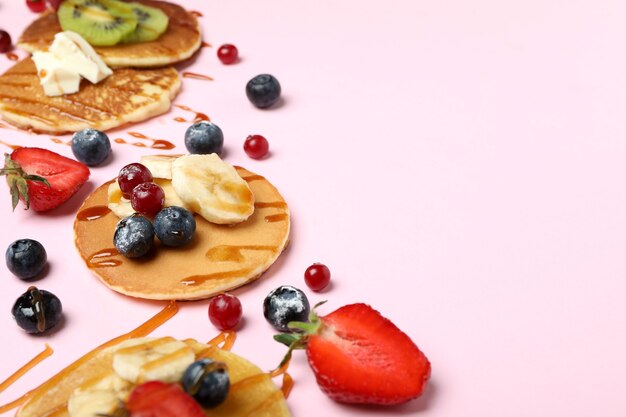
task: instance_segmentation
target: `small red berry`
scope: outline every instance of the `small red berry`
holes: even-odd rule
[[[319,263],[314,263],[305,270],[304,277],[305,281],[307,285],[311,290],[316,291],[320,291],[327,287],[330,281],[331,276],[329,268],[323,264]]]
[[[242,306],[240,300],[235,296],[228,294],[220,294],[212,299],[209,306],[209,318],[212,324],[220,330],[230,330],[235,328],[239,322],[242,316]]]
[[[218,57],[223,64],[228,65],[236,63],[238,59],[238,49],[234,45],[230,44],[224,44],[218,48],[217,53]]]
[[[0,53],[4,53],[10,51],[12,48],[12,41],[10,35],[6,31],[2,30],[0,30]]]
[[[135,211],[150,217],[154,217],[163,207],[165,196],[163,189],[157,184],[151,182],[147,182],[138,185],[134,188],[130,199],[132,207]]]
[[[31,11],[36,13],[40,13],[46,10],[47,6],[46,7],[46,2],[43,0],[26,0],[26,3],[28,7]]]
[[[247,137],[244,143],[244,150],[248,156],[254,159],[260,159],[267,155],[269,148],[269,144],[267,140],[263,136],[259,135],[251,135]]]
[[[123,167],[118,174],[118,184],[125,198],[130,199],[133,189],[138,185],[147,182],[152,182],[153,177],[148,168],[141,164],[137,163],[132,163]]]

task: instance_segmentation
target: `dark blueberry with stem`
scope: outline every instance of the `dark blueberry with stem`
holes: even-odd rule
[[[219,155],[222,152],[224,139],[222,131],[218,126],[211,122],[205,121],[201,121],[192,125],[186,130],[185,137],[185,145],[190,154],[208,154],[215,153]]]
[[[155,233],[163,245],[177,247],[182,246],[191,241],[196,229],[196,223],[195,219],[190,211],[184,208],[176,206],[171,206],[163,209],[158,213],[154,219],[154,225]]]
[[[273,105],[279,100],[281,93],[281,88],[280,84],[276,78],[269,74],[260,74],[251,79],[246,86],[246,93],[248,98],[252,103],[254,105],[259,108],[267,108]]]
[[[28,290],[17,299],[12,309],[12,314],[18,325],[28,333],[42,333],[52,328],[59,323],[62,315],[62,304],[58,297],[48,291],[40,290],[32,285]]]
[[[204,408],[212,408],[217,406],[225,400],[230,388],[230,384],[228,372],[226,364],[206,358],[192,363],[186,370],[183,375],[182,381],[183,389],[189,394]]]
[[[134,214],[119,221],[114,234],[114,245],[121,254],[129,258],[137,258],[146,255],[152,248],[154,244],[154,229],[151,222],[146,218],[138,214]]]
[[[310,310],[310,304],[305,294],[300,290],[292,286],[285,285],[277,288],[272,291],[266,296],[263,306],[263,314],[267,321],[276,329],[283,332],[292,331],[288,327],[288,323],[294,321],[298,321],[302,322],[307,321]]]
[[[108,136],[102,131],[90,128],[87,128],[75,133],[72,138],[71,147],[73,153],[77,160],[89,166],[95,166],[99,165],[105,161],[111,152],[111,145]]]
[[[47,261],[47,254],[45,249],[41,243],[32,239],[21,239],[15,241],[7,248],[5,256],[8,269],[16,276],[23,280],[30,280],[36,278],[42,272],[46,265]]]

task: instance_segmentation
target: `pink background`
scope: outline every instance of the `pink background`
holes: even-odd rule
[[[431,383],[423,398],[398,408],[375,409],[335,404],[320,392],[302,354],[297,356],[290,370],[297,383],[288,402],[294,416],[415,415],[434,417],[623,416],[626,412],[626,262],[626,147],[624,117],[626,106],[624,1],[497,0],[396,2],[332,1],[187,2],[188,8],[202,11],[205,40],[216,46],[228,42],[238,45],[243,59],[235,66],[224,66],[216,59],[216,48],[206,48],[188,69],[215,77],[213,82],[186,79],[177,102],[207,113],[225,132],[228,163],[243,165],[267,177],[281,190],[293,213],[292,246],[260,282],[236,291],[243,303],[245,318],[234,351],[271,370],[285,351],[271,339],[273,332],[261,315],[262,298],[273,288],[286,283],[305,288],[302,272],[313,261],[325,262],[333,272],[333,287],[322,295],[307,291],[312,302],[328,299],[323,314],[350,302],[368,302],[406,331],[433,362]],[[36,285],[56,293],[64,302],[66,322],[57,332],[40,338],[25,335],[8,313],[15,298],[29,287],[0,266],[0,327],[3,338],[0,380],[49,344],[56,353],[0,396],[1,403],[14,399],[98,344],[135,327],[162,308],[162,303],[136,301],[109,291],[90,274],[73,247],[72,221],[78,206],[87,193],[145,152],[133,146],[113,144],[114,157],[108,165],[93,169],[90,183],[66,206],[43,216],[17,209],[12,215],[7,190],[2,191],[0,250],[15,239],[29,237],[40,240],[48,250],[51,271]],[[154,334],[208,340],[217,333],[206,317],[207,301],[182,304],[180,313]],[[249,105],[243,90],[248,78],[265,71],[274,74],[283,85],[284,104],[264,112]],[[128,130],[176,142],[175,152],[184,152],[183,135],[187,126],[172,119],[193,116],[174,108],[168,115],[111,134],[129,140]],[[1,25],[15,38],[34,16],[20,0],[0,0]],[[71,157],[70,147],[52,143],[48,136],[1,129],[0,139],[13,144],[45,147]],[[251,161],[242,150],[243,139],[256,132],[269,138],[272,154],[267,160]],[[0,71],[12,64],[0,55]]]

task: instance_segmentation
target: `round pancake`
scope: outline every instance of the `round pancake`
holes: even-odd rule
[[[258,367],[247,360],[230,352],[216,348],[211,348],[192,339],[183,341],[189,345],[197,356],[207,357],[227,364],[231,386],[229,393],[224,403],[210,410],[210,415],[214,417],[243,417],[252,415],[260,417],[289,417],[290,413],[287,407],[283,394],[275,385],[267,374],[261,371]],[[16,417],[40,417],[50,415],[57,417],[68,417],[67,402],[73,391],[89,381],[109,375],[113,372],[112,367],[113,356],[120,345],[116,345],[100,351],[93,357],[73,369],[67,368],[32,393],[17,413]],[[146,341],[153,340],[149,338],[142,338]]]
[[[120,44],[106,47],[94,46],[96,51],[107,65],[111,67],[151,67],[164,66],[188,59],[201,47],[202,40],[201,33],[196,17],[178,5],[162,1],[152,0],[134,0],[134,2],[161,9],[169,18],[168,29],[155,41],[132,44]],[[31,53],[38,51],[47,51],[53,40],[55,34],[63,31],[59,23],[56,13],[48,12],[43,14],[26,28],[17,42],[18,47]]]
[[[4,120],[18,127],[35,131],[56,134],[79,131],[85,128],[108,130],[129,123],[138,122],[168,111],[174,97],[178,94],[181,84],[178,72],[172,67],[153,69],[115,69],[113,74],[96,85],[85,80],[81,82],[80,91],[74,94],[55,97],[46,96],[40,82],[35,64],[30,57],[16,64],[0,77],[0,113]]]
[[[274,186],[264,178],[237,166],[238,173],[250,186],[255,198],[255,211],[246,221],[233,225],[219,225],[211,223],[196,215],[197,228],[193,240],[187,245],[179,248],[165,247],[155,240],[156,244],[152,252],[142,258],[132,259],[119,255],[113,243],[113,237],[116,225],[120,219],[107,209],[109,182],[96,189],[86,200],[77,215],[74,225],[76,247],[89,268],[111,289],[130,296],[147,299],[176,300],[187,300],[207,298],[219,293],[239,287],[256,279],[273,264],[286,246],[290,229],[290,217],[287,204]]]

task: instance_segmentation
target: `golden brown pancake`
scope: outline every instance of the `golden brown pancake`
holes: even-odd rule
[[[197,357],[207,357],[225,363],[228,369],[231,386],[229,393],[224,403],[210,410],[210,415],[214,417],[241,417],[253,415],[257,417],[289,417],[290,413],[288,409],[283,395],[267,374],[261,371],[258,367],[247,360],[227,351],[188,339],[184,341],[192,348]],[[120,345],[116,345],[101,351],[93,357],[71,370],[62,372],[53,378],[58,380],[35,391],[17,413],[17,417],[41,417],[51,415],[58,417],[69,417],[66,404],[73,391],[88,382],[113,373],[112,364],[113,356]]]
[[[113,243],[113,237],[116,225],[120,219],[107,209],[109,183],[102,185],[89,196],[79,211],[74,224],[76,247],[89,268],[111,289],[130,296],[148,299],[186,300],[207,298],[219,293],[239,287],[256,279],[273,264],[287,244],[290,228],[290,217],[287,205],[275,187],[262,177],[237,166],[238,174],[248,182],[255,198],[255,211],[246,221],[235,225],[219,225],[211,223],[195,215],[197,226],[193,240],[188,245],[178,248],[165,247],[156,242],[156,248],[143,258],[130,259],[118,254]]]
[[[147,6],[161,9],[169,18],[168,29],[155,41],[132,44],[120,44],[106,47],[94,46],[96,51],[107,65],[111,67],[153,67],[169,65],[190,58],[200,47],[202,42],[200,29],[196,17],[178,5],[162,1],[150,0],[133,0]],[[18,47],[31,53],[38,51],[47,51],[52,43],[55,34],[63,31],[59,23],[56,13],[48,12],[43,14],[24,30],[17,43]]]
[[[5,121],[24,129],[31,129],[37,132],[60,133],[76,131],[91,127],[101,130],[108,130],[129,123],[141,121],[168,111],[172,100],[180,89],[180,78],[178,72],[172,67],[156,69],[116,69],[112,75],[95,85],[85,80],[81,82],[80,91],[74,94],[55,97],[46,96],[40,83],[35,64],[32,59],[28,58],[16,64],[0,77],[0,113]]]

